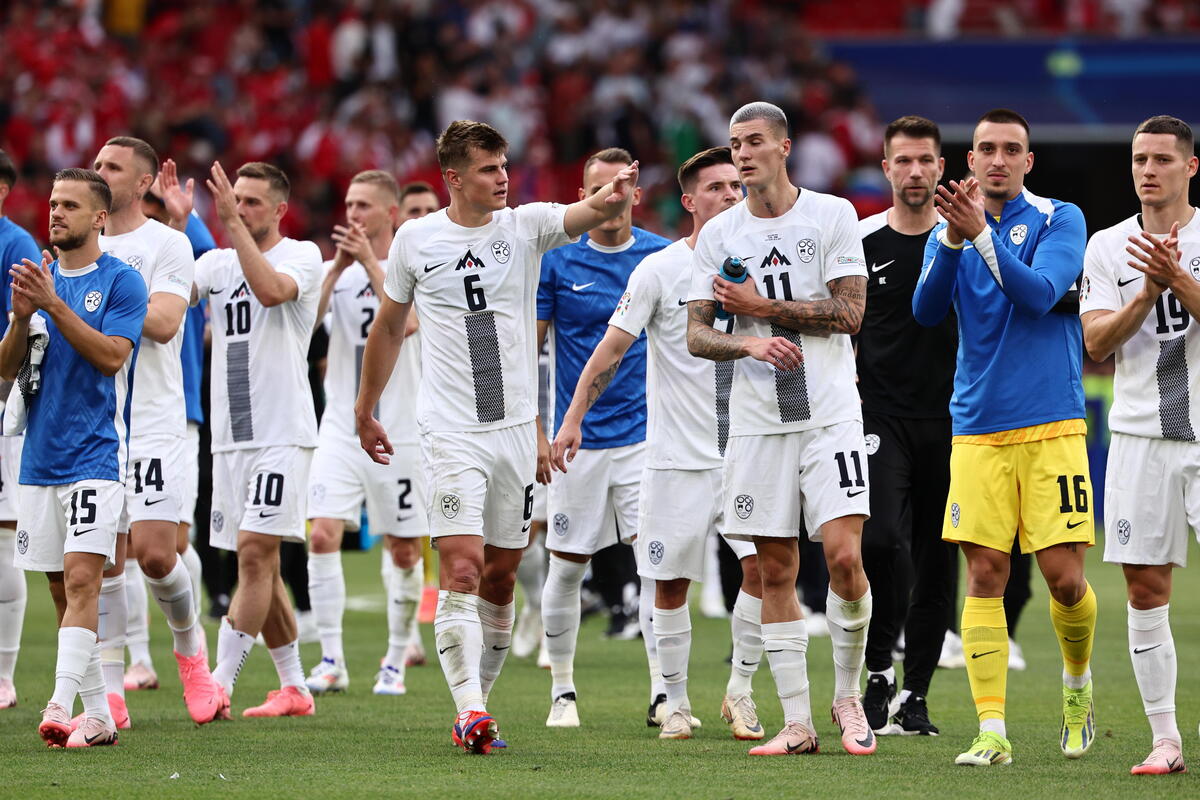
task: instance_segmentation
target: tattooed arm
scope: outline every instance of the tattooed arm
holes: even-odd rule
[[[689,352],[694,356],[716,361],[728,361],[748,356],[769,364],[780,370],[790,370],[798,368],[803,359],[801,351],[797,345],[782,337],[765,338],[735,335],[718,331],[712,327],[715,319],[716,303],[711,300],[693,300],[688,303],[688,319],[687,340]]]
[[[732,312],[766,319],[775,324],[805,334],[827,336],[834,333],[854,334],[858,332],[864,314],[867,278],[861,276],[847,276],[832,280],[827,285],[832,296],[827,299],[808,301],[775,300],[759,295],[751,278],[738,285],[718,278],[714,280],[714,297]]]
[[[562,424],[551,446],[551,465],[560,472],[566,472],[566,462],[572,461],[582,442],[581,424],[586,414],[601,396],[617,372],[624,355],[638,338],[611,324],[606,333],[587,362],[579,378],[570,406],[564,415]]]

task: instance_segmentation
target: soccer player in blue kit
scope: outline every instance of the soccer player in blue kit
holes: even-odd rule
[[[12,322],[0,346],[0,376],[16,378],[30,349],[31,319],[36,313],[50,335],[41,366],[40,391],[29,400],[26,446],[22,464],[16,564],[24,569],[47,572],[60,623],[55,686],[38,731],[50,747],[85,747],[117,743],[117,734],[105,693],[96,631],[101,573],[115,559],[116,539],[123,503],[133,366],[149,299],[145,283],[137,271],[100,250],[98,239],[112,202],[111,190],[98,172],[68,168],[56,174],[50,198],[49,242],[61,255],[55,262],[44,252],[40,266],[29,259],[12,267]],[[72,733],[70,714],[77,693],[82,698],[86,720]]]
[[[548,496],[548,527],[546,548],[551,553],[542,598],[542,611],[552,678],[552,706],[546,725],[553,727],[578,727],[573,666],[580,620],[580,589],[589,560],[597,551],[621,541],[628,542],[637,536],[638,499],[646,433],[646,338],[641,335],[627,351],[605,395],[591,408],[583,424],[584,447],[572,463],[571,470],[550,484]],[[584,366],[608,328],[608,321],[625,291],[630,274],[645,257],[666,247],[670,241],[632,225],[632,208],[641,198],[638,189],[629,209],[590,232],[577,243],[553,250],[544,255],[537,301],[539,343],[544,342],[548,328],[553,325],[552,356],[555,432],[561,424]],[[591,156],[584,165],[581,200],[605,187],[620,170],[634,162],[626,150],[610,147]],[[651,669],[651,718],[666,689],[659,673],[650,616],[654,600],[654,582],[644,581],[639,619]],[[543,469],[550,446],[539,437],[539,470]]]

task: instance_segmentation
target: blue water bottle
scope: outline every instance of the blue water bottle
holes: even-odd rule
[[[743,283],[746,279],[748,272],[745,262],[737,257],[728,257],[724,260],[718,276],[732,283]],[[718,302],[715,314],[716,319],[727,320],[733,315],[725,310]]]

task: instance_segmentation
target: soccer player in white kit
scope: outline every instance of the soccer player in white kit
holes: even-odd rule
[[[1134,774],[1167,774],[1185,771],[1175,712],[1177,656],[1169,620],[1173,568],[1187,566],[1188,527],[1200,534],[1200,491],[1196,480],[1200,465],[1200,404],[1200,325],[1200,214],[1189,202],[1189,186],[1198,166],[1192,129],[1180,119],[1161,115],[1144,121],[1135,132],[1132,144],[1132,173],[1141,213],[1091,236],[1085,255],[1080,310],[1085,345],[1090,356],[1099,362],[1116,352],[1114,398],[1108,421],[1112,434],[1105,481],[1105,561],[1122,564],[1128,591],[1128,639],[1134,674],[1150,725],[1153,745],[1148,757],[1130,770]]]
[[[583,369],[570,406],[552,447],[552,461],[564,473],[582,442],[581,420],[608,385],[621,358],[644,329],[647,333],[649,357],[647,459],[641,482],[637,543],[639,575],[656,583],[652,630],[657,642],[657,656],[666,689],[666,705],[659,738],[684,740],[692,736],[691,706],[687,693],[687,672],[691,643],[691,625],[686,596],[692,581],[702,580],[707,537],[722,527],[722,460],[729,428],[729,399],[733,375],[733,362],[716,363],[692,356],[687,349],[686,301],[692,281],[692,252],[702,227],[713,217],[743,200],[742,185],[728,147],[717,147],[693,155],[678,171],[682,205],[693,216],[693,234],[643,259],[632,274],[603,339]],[[732,614],[733,652],[731,675],[721,712],[738,739],[759,740],[764,736],[750,694],[750,680],[761,658],[761,590],[754,544],[743,540],[727,540],[743,566],[744,581]]]
[[[196,610],[190,574],[176,550],[178,524],[182,516],[187,475],[184,456],[186,424],[180,351],[194,271],[191,245],[184,234],[144,214],[141,200],[158,173],[159,161],[154,149],[142,139],[123,136],[109,139],[96,156],[94,168],[108,182],[113,195],[112,209],[99,240],[100,249],[137,269],[147,286],[149,301],[136,368],[130,424],[125,506],[114,567],[105,573],[100,595],[101,625],[100,632],[101,662],[113,715],[119,729],[131,727],[124,699],[124,649],[127,618],[125,556],[135,558],[173,633],[175,653],[188,713],[198,725],[212,721],[221,707],[220,693],[209,672],[204,635]]]
[[[209,299],[212,325],[211,415],[213,462],[213,488],[210,535],[213,546],[237,552],[239,579],[228,613],[219,626],[215,679],[221,685],[228,715],[228,698],[257,635],[261,632],[275,664],[282,688],[270,692],[264,704],[244,710],[244,717],[313,715],[314,702],[305,682],[299,654],[296,620],[280,574],[280,545],[283,540],[304,542],[306,489],[310,463],[317,438],[315,413],[308,381],[307,353],[320,294],[321,254],[315,243],[287,238],[280,233],[280,221],[286,213],[290,186],[285,172],[270,164],[251,162],[240,166],[234,186],[219,163],[214,163],[207,184],[233,247],[206,252],[196,263],[196,297]]]
[[[688,349],[695,355],[719,361],[735,360],[724,483],[725,536],[755,541],[763,590],[762,639],[784,710],[785,726],[774,739],[749,751],[756,756],[816,752],[817,738],[811,718],[805,655],[808,638],[795,590],[799,557],[796,543],[802,517],[811,539],[822,541],[830,576],[827,609],[836,679],[832,716],[841,729],[842,746],[853,755],[874,753],[876,743],[861,706],[859,686],[872,601],[861,560],[861,528],[869,512],[866,453],[850,334],[857,332],[865,307],[866,269],[856,215],[849,201],[793,186],[785,168],[791,144],[783,111],[766,102],[743,105],[730,120],[732,156],[748,193],[747,200],[712,219],[701,231],[694,254],[694,276],[689,299]],[[730,256],[744,260],[749,276],[740,285],[716,277]],[[717,303],[735,315],[734,334],[713,329]]]
[[[428,531],[416,431],[415,394],[420,378],[420,348],[416,315],[410,316],[408,336],[378,411],[399,453],[388,465],[376,464],[363,452],[357,440],[353,413],[365,344],[383,292],[384,260],[396,229],[401,222],[400,189],[392,175],[375,169],[354,175],[345,198],[347,226],[335,226],[336,257],[326,264],[317,318],[320,325],[329,310],[330,336],[324,385],[326,398],[308,489],[308,517],[313,521],[308,569],[310,595],[323,653],[306,682],[313,693],[345,690],[350,682],[343,653],[342,624],[347,595],[340,551],[345,527],[357,528],[364,499],[371,533],[385,536],[383,571],[387,595],[388,649],[379,670],[373,692],[382,695],[404,695],[405,654],[424,588],[421,538]]]
[[[401,226],[392,244],[380,311],[369,335],[355,412],[361,444],[374,460],[386,464],[394,452],[386,431],[374,414],[403,344],[408,315],[414,300],[421,314],[422,374],[417,410],[427,488],[430,531],[439,551],[440,587],[435,623],[436,646],[457,710],[452,739],[469,752],[488,753],[498,732],[485,704],[511,643],[515,573],[528,538],[537,465],[534,310],[541,254],[624,212],[639,175],[635,164],[621,170],[608,188],[570,206],[536,203],[508,209],[507,142],[497,130],[483,123],[456,120],[438,138],[438,159],[452,200],[448,208]]]

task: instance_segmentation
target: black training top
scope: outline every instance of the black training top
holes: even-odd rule
[[[957,354],[957,321],[952,312],[937,327],[927,328],[917,323],[913,316],[912,299],[922,268],[924,251],[929,232],[913,235],[901,234],[888,225],[886,211],[860,221],[860,234],[869,271],[865,315],[857,339],[857,370],[864,411],[918,419],[948,418]]]

